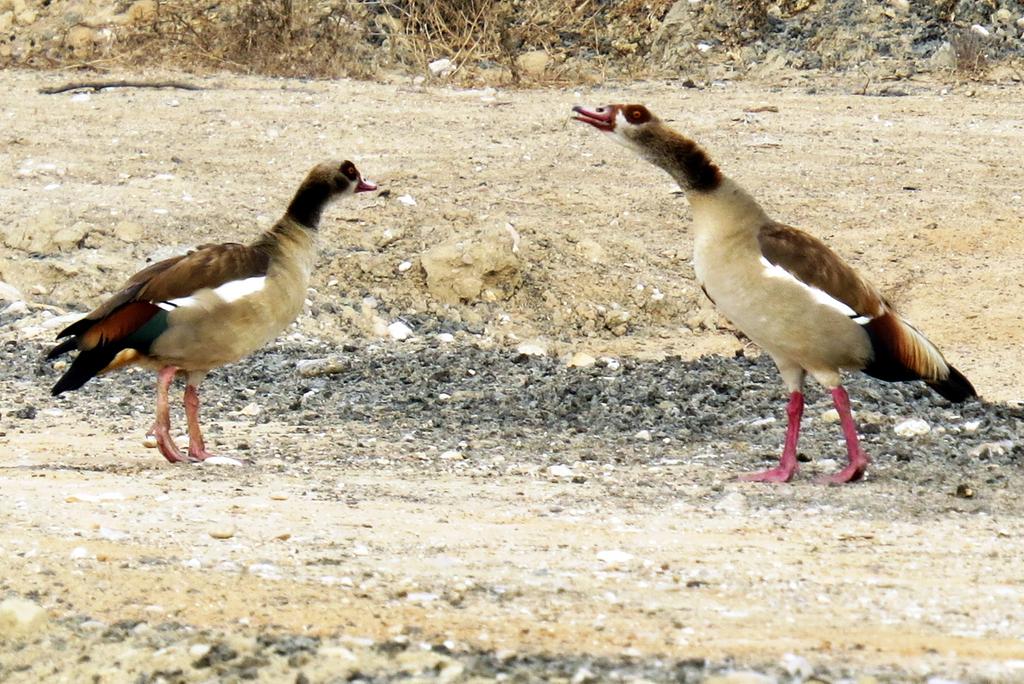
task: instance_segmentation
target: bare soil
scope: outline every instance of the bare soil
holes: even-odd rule
[[[772,681],[923,681],[929,678],[1009,682],[1024,678],[1024,508],[1019,497],[1024,318],[1020,86],[953,86],[921,79],[887,85],[887,96],[853,94],[864,84],[792,76],[779,86],[725,81],[700,90],[654,81],[591,89],[493,92],[424,87],[397,76],[391,84],[132,72],[114,76],[189,79],[205,91],[122,89],[90,94],[40,95],[69,75],[7,71],[0,74],[0,196],[6,209],[0,279],[20,289],[28,304],[3,312],[0,451],[0,595],[28,597],[46,609],[50,624],[0,646],[0,677],[12,681],[127,681],[443,679],[700,681],[735,670],[761,672]],[[770,366],[704,302],[691,278],[687,206],[666,176],[567,118],[572,104],[640,100],[696,139],[777,218],[819,235],[866,274],[970,378],[988,403],[954,408],[920,390],[859,381],[851,388],[876,465],[865,483],[836,489],[814,486],[808,476],[836,468],[843,449],[823,396],[807,411],[806,474],[782,488],[735,482],[736,473],[761,467],[780,445],[784,397]],[[204,387],[213,445],[249,465],[172,467],[140,444],[152,409],[151,377],[135,371],[96,381],[69,398],[48,397],[57,371],[39,361],[60,314],[87,309],[146,261],[201,242],[249,239],[275,220],[306,169],[325,157],[349,158],[391,194],[352,198],[329,209],[321,231],[324,252],[305,315],[271,349],[218,374]],[[521,268],[506,300],[441,304],[428,289],[419,257],[432,246],[509,227],[518,234]],[[371,339],[374,319],[406,321],[417,336],[408,342]],[[299,381],[297,359],[342,358],[341,373]],[[578,350],[616,359],[578,372],[564,364]],[[914,416],[930,423],[927,436],[898,436],[893,427]],[[548,349],[543,361],[513,351],[525,339]],[[488,385],[468,381],[485,367]]]

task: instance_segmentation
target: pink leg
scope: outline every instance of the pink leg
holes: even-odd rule
[[[156,438],[159,451],[169,462],[174,463],[184,460],[182,456],[170,435],[170,412],[168,394],[169,387],[177,372],[177,368],[172,366],[165,366],[158,373],[156,420],[150,430],[150,434]]]
[[[842,386],[836,386],[831,392],[836,409],[839,414],[848,452],[848,465],[840,471],[831,476],[821,477],[820,482],[824,484],[838,484],[857,481],[862,478],[869,463],[869,459],[860,448],[856,427],[854,423],[851,411],[848,394]]]
[[[188,383],[185,390],[184,401],[190,442],[188,452],[189,459],[193,461],[202,461],[214,455],[206,450],[199,423],[199,403],[198,386]]]
[[[784,449],[778,467],[764,471],[742,475],[740,479],[744,481],[771,482],[788,482],[796,472],[798,467],[797,456],[797,446],[804,404],[804,398],[802,392],[796,391],[791,393],[787,409],[788,426]]]

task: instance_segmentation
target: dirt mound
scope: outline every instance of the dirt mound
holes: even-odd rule
[[[211,4],[176,1],[137,0],[114,5],[86,0],[0,0],[0,65],[120,67],[145,65],[309,77],[369,77],[395,70],[455,81],[488,83],[599,82],[609,77],[678,75],[698,81],[738,74],[771,78],[784,70],[860,70],[872,75],[908,75],[923,71],[950,71],[961,76],[1019,80],[1024,44],[1024,6],[1017,0],[978,3],[964,0],[866,2],[805,0],[702,0],[600,3],[530,0],[464,0],[448,3],[408,0],[369,3],[356,0],[240,0]]]

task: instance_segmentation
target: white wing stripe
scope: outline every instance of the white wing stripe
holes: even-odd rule
[[[198,305],[198,300],[194,297],[189,297],[179,298],[167,301],[166,303],[172,307],[176,308],[179,307],[186,307]]]
[[[266,279],[265,275],[238,280],[229,281],[211,290],[213,294],[226,303],[231,303],[260,291],[265,287]],[[170,310],[165,304],[172,308],[196,306],[200,305],[200,301],[195,295],[174,299],[157,305],[163,308]]]
[[[769,277],[782,279],[797,284],[805,289],[815,302],[829,307],[849,318],[858,324],[863,325],[870,321],[872,317],[860,314],[844,303],[836,299],[821,289],[808,285],[780,266],[773,264],[762,256],[759,260],[764,267],[764,273]]]
[[[264,288],[266,280],[265,276],[251,277],[246,279],[226,282],[214,289],[214,293],[226,302],[229,303],[260,291]]]

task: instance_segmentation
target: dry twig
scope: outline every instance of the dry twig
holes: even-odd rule
[[[168,88],[188,90],[204,90],[204,87],[182,82],[170,81],[153,82],[120,80],[122,81],[115,81],[72,82],[61,86],[38,89],[41,94],[57,94],[73,90],[90,89],[96,92],[104,89],[115,88]]]

